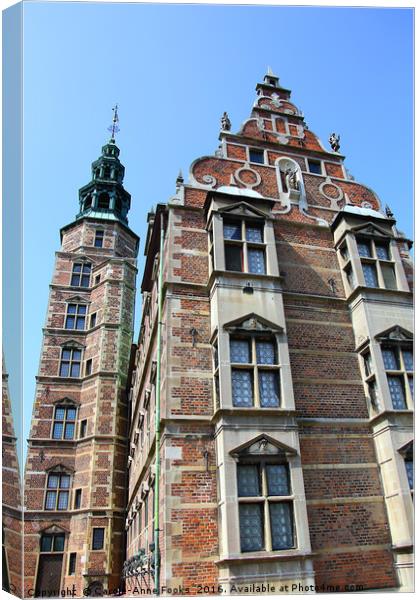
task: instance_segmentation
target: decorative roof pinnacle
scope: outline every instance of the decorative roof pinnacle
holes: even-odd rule
[[[120,130],[118,125],[119,121],[118,110],[118,104],[116,104],[112,109],[112,110],[114,114],[113,115],[112,124],[108,127],[108,131],[112,132],[111,133],[110,143],[115,143],[115,134],[119,132],[119,130]]]

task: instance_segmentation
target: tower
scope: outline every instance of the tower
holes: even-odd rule
[[[123,186],[124,168],[119,159],[120,151],[115,142],[117,114],[115,109],[111,140],[103,146],[101,155],[92,165],[92,180],[79,190],[79,211],[74,221],[61,229],[61,249],[57,252],[50,290],[33,411],[26,468],[25,493],[25,595],[55,595],[54,591],[70,588],[79,597],[87,590],[92,594],[119,588],[123,557],[126,490],[127,432],[127,409],[126,384],[134,317],[136,266],[139,238],[127,225],[131,198]]]
[[[149,215],[145,267],[142,283],[143,309],[140,333],[130,372],[132,407],[131,411],[126,560],[124,570],[128,590],[154,586],[156,550],[152,528],[159,529],[160,585],[187,593],[241,593],[412,589],[412,315],[410,241],[399,231],[389,210],[383,212],[377,194],[348,174],[340,148],[340,137],[331,133],[329,149],[313,133],[277,76],[270,69],[256,89],[257,94],[250,116],[235,133],[226,112],[222,118],[218,150],[191,163],[189,182],[178,176],[175,195]],[[161,352],[157,345],[159,292],[163,302]],[[160,446],[156,448],[156,406],[160,391]],[[156,481],[157,451],[162,465],[161,477]],[[153,508],[157,485],[160,499],[157,513]],[[159,246],[160,227],[164,229],[163,253]],[[163,269],[163,285],[159,290],[158,270]]]

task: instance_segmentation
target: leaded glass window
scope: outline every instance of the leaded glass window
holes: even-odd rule
[[[74,437],[76,416],[76,408],[68,406],[55,406],[52,435],[53,439],[73,439]]]
[[[400,368],[398,352],[397,349],[389,348],[382,348],[382,353],[384,364],[386,370],[397,370]]]
[[[265,254],[264,250],[255,248],[248,248],[248,269],[250,273],[265,274],[266,271],[265,266]]]
[[[225,221],[223,226],[224,234],[225,256],[225,266],[226,270],[238,271],[259,274],[266,274],[266,264],[264,234],[264,224],[258,223],[237,220],[239,221]]]
[[[232,369],[232,395],[233,405],[239,407],[248,407],[253,406],[253,382],[252,371],[246,370]]]
[[[50,473],[47,478],[47,489],[45,499],[45,510],[67,510],[68,506],[70,482],[70,477],[68,474],[58,473]]]
[[[381,244],[377,242],[375,244],[377,257],[382,260],[388,260],[390,259],[389,254],[389,246],[386,244]]]
[[[80,377],[81,350],[73,348],[63,348],[61,357],[59,373],[60,377]]]
[[[388,384],[391,397],[392,404],[394,409],[398,410],[407,408],[406,403],[404,387],[402,378],[398,376],[392,376],[388,375]]]
[[[91,263],[74,263],[73,266],[71,281],[71,286],[82,287],[89,287],[90,281],[91,267]]]
[[[67,311],[65,323],[65,328],[70,329],[85,330],[85,323],[87,307],[83,304],[75,304],[71,303],[67,305]]]
[[[414,366],[413,363],[413,352],[410,350],[403,350],[402,352],[405,369],[408,371],[413,371]]]
[[[237,469],[241,552],[247,552],[264,550],[268,551],[288,549],[294,547],[293,497],[291,491],[288,464],[267,462],[263,458],[262,461],[250,464],[239,463]]]
[[[223,227],[224,231],[224,238],[230,240],[241,240],[242,238],[241,227],[241,222],[233,223],[225,222]]]
[[[263,243],[263,230],[262,226],[258,225],[246,224],[246,240],[249,242]]]
[[[378,287],[378,280],[377,276],[376,267],[374,264],[366,263],[362,263],[362,267],[366,286],[371,287]]]
[[[358,250],[359,254],[359,256],[364,257],[372,257],[371,246],[371,245],[369,241],[363,241],[359,240],[357,243]]]
[[[232,400],[234,406],[255,406],[263,408],[274,408],[280,406],[280,375],[277,354],[277,344],[274,338],[268,339],[257,336],[251,336],[247,339],[231,337],[230,342],[230,355],[232,374]],[[252,365],[252,370],[235,368],[242,364]]]

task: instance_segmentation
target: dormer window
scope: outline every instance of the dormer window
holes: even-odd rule
[[[224,233],[225,253],[225,264],[226,270],[262,274],[266,274],[266,266],[264,236],[264,229],[262,224],[245,221],[231,221],[225,220],[223,228]]]

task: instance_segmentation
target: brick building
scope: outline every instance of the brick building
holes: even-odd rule
[[[127,219],[131,198],[123,186],[124,168],[119,159],[119,150],[113,137],[103,148],[100,158],[92,164],[92,180],[79,191],[80,210],[74,221],[61,229],[61,248],[57,253],[51,285],[36,388],[25,476],[25,595],[59,595],[61,590],[70,590],[80,597],[88,587],[94,595],[118,587],[124,558],[128,405],[125,391],[133,328],[137,252],[139,239],[129,228]]]
[[[8,374],[3,356],[2,363],[2,589],[18,596],[22,596],[22,534],[23,530],[22,511],[22,500],[20,473],[17,451],[17,440],[14,427],[8,381]]]
[[[412,312],[410,243],[397,229],[390,209],[383,210],[376,194],[347,173],[336,135],[331,136],[328,150],[307,125],[276,76],[269,72],[256,88],[257,94],[250,117],[235,134],[226,113],[222,119],[220,143],[215,155],[202,157],[192,163],[188,183],[178,176],[175,196],[148,215],[145,270],[142,281],[143,309],[139,340],[133,351],[129,376],[131,410],[126,562],[124,568],[128,594],[138,588],[152,588],[155,581],[155,524],[159,531],[160,585],[187,593],[260,591],[263,584],[271,591],[310,591],[315,584],[320,591],[374,590],[411,590],[413,581],[412,430],[413,389]],[[160,391],[159,444],[155,424],[158,386]],[[159,325],[159,275],[162,269],[162,311]],[[159,449],[161,472],[157,487],[156,445]],[[155,493],[158,489],[158,521],[154,521]],[[164,233],[164,246],[160,252],[160,228]],[[157,348],[160,325],[161,353]]]

